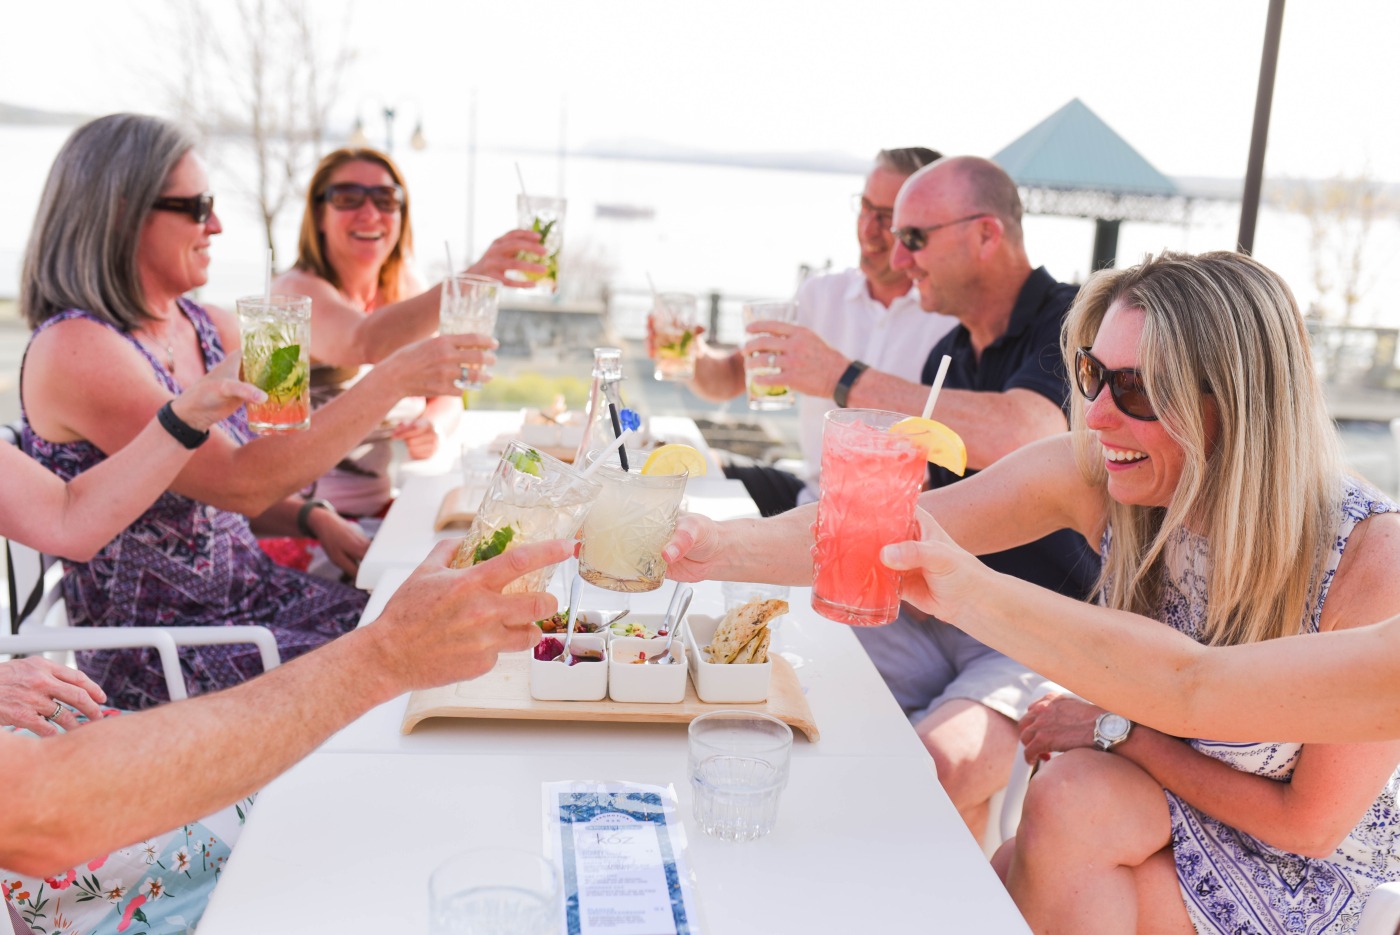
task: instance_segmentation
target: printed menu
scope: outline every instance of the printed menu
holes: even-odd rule
[[[673,788],[625,782],[565,781],[543,784],[546,846],[562,869],[566,931],[570,935],[701,935],[695,915],[693,882],[685,861],[685,839]]]

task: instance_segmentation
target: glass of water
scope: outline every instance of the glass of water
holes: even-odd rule
[[[796,393],[786,384],[757,384],[753,378],[757,376],[776,376],[781,374],[781,368],[777,364],[775,355],[758,352],[744,354],[748,404],[749,410],[762,411],[777,411],[792,408],[796,403]],[[758,333],[750,334],[747,330],[748,326],[758,322],[774,321],[791,324],[797,322],[797,306],[795,302],[762,302],[742,305],[742,318],[746,331],[746,338],[756,337]]]
[[[465,852],[449,859],[434,870],[429,879],[430,935],[557,935],[562,925],[562,887],[560,875],[553,863],[533,852],[506,848],[482,848]]]
[[[439,329],[441,334],[481,334],[489,337],[493,336],[497,321],[500,283],[487,277],[470,274],[452,274],[445,279],[441,288]],[[490,377],[489,368],[483,364],[463,364],[461,380],[456,381],[457,388],[467,390],[479,390]]]
[[[788,725],[775,717],[755,712],[726,710],[708,713],[692,720],[689,726],[689,770],[693,799],[693,815],[702,832],[725,840],[746,842],[769,834],[775,826],[780,797],[788,779],[792,732]]]

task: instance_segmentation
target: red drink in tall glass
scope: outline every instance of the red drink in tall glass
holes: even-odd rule
[[[814,562],[812,608],[829,619],[857,626],[883,625],[895,620],[900,603],[900,575],[880,562],[879,553],[884,546],[917,537],[915,506],[928,464],[923,434],[892,434],[887,430],[904,415],[879,410],[837,409],[826,414],[823,435],[821,490],[812,551]]]

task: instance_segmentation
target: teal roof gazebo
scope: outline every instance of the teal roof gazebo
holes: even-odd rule
[[[1116,257],[1119,226],[1125,220],[1184,224],[1188,219],[1191,199],[1182,193],[1172,179],[1160,172],[1080,100],[1075,98],[993,156],[993,160],[1010,174],[1020,188],[1026,213],[1094,219],[1096,228],[1091,271],[1112,266]]]

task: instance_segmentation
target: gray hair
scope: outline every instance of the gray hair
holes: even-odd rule
[[[888,169],[906,177],[912,175],[920,169],[942,158],[941,154],[937,151],[923,147],[907,147],[903,148],[882,149],[875,158],[875,167]]]
[[[49,173],[24,258],[20,284],[20,310],[32,328],[68,308],[83,309],[126,331],[150,319],[138,271],[137,254],[140,232],[174,165],[195,145],[190,133],[160,118],[134,114],[115,114],[93,120],[77,129],[64,144]]]

